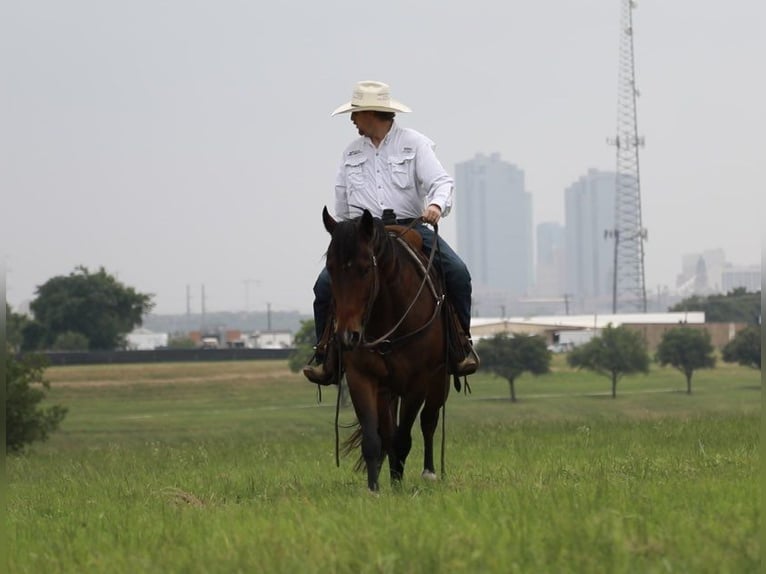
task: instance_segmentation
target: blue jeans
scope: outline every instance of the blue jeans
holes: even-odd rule
[[[465,264],[443,238],[438,236],[438,247],[439,251],[434,258],[434,264],[444,272],[448,300],[450,301],[466,334],[470,332],[471,301],[472,289],[470,274]],[[319,341],[325,328],[330,310],[332,298],[330,276],[325,267],[320,273],[313,288],[315,299],[313,304],[317,341]],[[424,224],[417,224],[412,228],[419,233],[423,239],[423,250],[426,255],[430,255],[436,235],[432,229]]]

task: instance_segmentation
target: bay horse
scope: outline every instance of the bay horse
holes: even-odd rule
[[[424,445],[423,478],[435,479],[433,440],[439,417],[439,409],[444,405],[449,393],[448,365],[445,338],[446,303],[438,277],[433,272],[433,258],[424,262],[421,236],[415,231],[401,226],[396,234],[365,210],[359,219],[335,221],[324,207],[323,224],[332,237],[326,255],[326,266],[330,276],[335,309],[335,335],[352,402],[359,425],[357,433],[366,470],[368,488],[373,492],[379,489],[379,475],[384,459],[388,457],[392,484],[400,482],[403,476],[405,463],[412,446],[411,430],[419,413]]]

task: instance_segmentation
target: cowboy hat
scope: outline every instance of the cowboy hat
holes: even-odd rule
[[[334,116],[339,114],[357,111],[411,112],[411,109],[405,105],[395,100],[391,99],[389,86],[385,83],[374,81],[362,81],[357,83],[353,93],[351,101],[344,104],[333,111],[331,115]]]

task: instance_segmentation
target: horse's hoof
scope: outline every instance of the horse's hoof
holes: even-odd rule
[[[422,473],[421,477],[426,480],[433,481],[439,480],[438,479],[437,475],[433,472],[428,470],[424,470]]]

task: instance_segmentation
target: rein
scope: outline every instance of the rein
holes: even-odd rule
[[[432,247],[429,257],[427,266],[423,265],[422,261],[406,241],[402,238],[402,234],[398,234],[394,238],[415,260],[423,273],[423,279],[418,289],[408,307],[400,318],[389,331],[372,341],[365,341],[358,346],[363,349],[376,350],[382,354],[389,352],[392,347],[419,334],[428,328],[439,315],[444,299],[444,294],[438,295],[431,279],[430,273],[433,266],[434,257],[437,250],[436,244]],[[427,322],[415,330],[393,340],[389,339],[403,323],[416,303],[426,284],[428,284],[436,301],[434,312]],[[372,259],[374,273],[372,294],[365,312],[363,326],[367,324],[371,314],[374,303],[379,293],[380,283],[376,257],[373,252]],[[410,230],[417,220],[413,220],[406,229]]]

